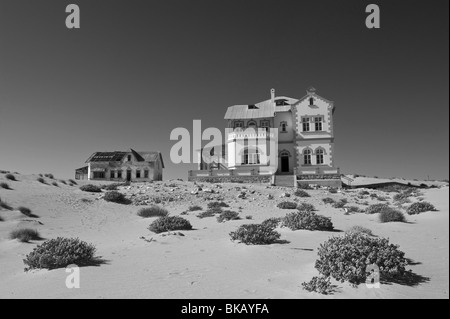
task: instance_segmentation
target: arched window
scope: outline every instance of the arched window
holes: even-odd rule
[[[287,132],[287,122],[284,121],[280,123],[281,131],[282,132]]]
[[[304,161],[304,165],[311,165],[311,159],[312,151],[309,149],[305,149],[303,152]]]
[[[257,126],[256,122],[254,121],[249,121],[247,124],[247,128],[252,128],[256,130]]]
[[[321,165],[319,164],[324,164],[324,150],[322,149],[317,149],[316,152],[316,164]]]

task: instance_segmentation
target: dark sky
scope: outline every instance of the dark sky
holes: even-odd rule
[[[310,85],[316,87],[318,94],[335,102],[335,161],[343,172],[390,177],[449,179],[449,1],[349,0],[336,1],[194,0],[125,1],[99,0],[48,1],[0,0],[0,169],[31,173],[51,172],[60,177],[73,177],[74,169],[83,166],[88,156],[95,151],[125,150],[131,147],[137,150],[161,150],[166,163],[165,178],[186,178],[190,165],[171,164],[169,153],[174,142],[168,138],[175,127],[185,127],[192,131],[192,120],[201,118],[203,127],[225,128],[223,117],[228,106],[236,104],[253,104],[269,98],[272,86],[279,95],[301,98]],[[381,30],[367,29],[365,7],[370,3],[379,4],[381,11]],[[81,30],[67,29],[65,7],[71,3],[79,4],[81,11]]]

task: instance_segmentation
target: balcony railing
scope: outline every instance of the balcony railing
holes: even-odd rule
[[[274,133],[266,132],[257,132],[251,133],[243,131],[244,132],[233,132],[228,135],[228,140],[241,139],[257,139],[274,138]]]

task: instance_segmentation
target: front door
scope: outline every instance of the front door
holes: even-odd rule
[[[284,173],[289,172],[289,157],[287,156],[282,156],[281,159],[281,172]]]
[[[131,170],[127,170],[127,181],[131,181]]]

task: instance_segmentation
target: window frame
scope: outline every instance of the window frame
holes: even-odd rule
[[[141,178],[141,170],[140,169],[136,169],[136,173],[134,174],[136,174],[136,178]]]
[[[312,165],[312,151],[310,149],[307,149],[303,150],[303,165],[308,165],[306,166]]]
[[[302,117],[302,132],[311,132],[310,117]],[[307,127],[307,129],[304,128]]]
[[[323,131],[323,123],[324,121],[323,116],[315,116],[314,119],[314,127],[315,131]],[[320,129],[318,129],[318,125],[320,125]]]
[[[317,149],[315,154],[316,156],[316,164],[319,165],[323,165],[324,163],[324,157],[325,153],[323,149]]]

